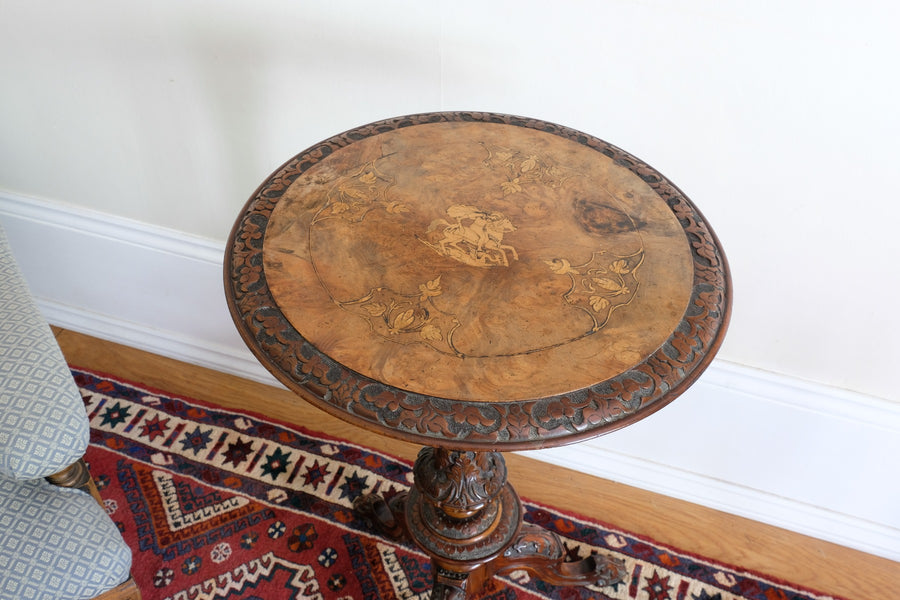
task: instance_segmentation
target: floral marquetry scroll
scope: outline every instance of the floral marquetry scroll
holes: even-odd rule
[[[610,431],[647,415],[678,396],[705,369],[721,342],[730,312],[730,283],[724,255],[711,229],[691,202],[659,173],[625,152],[587,134],[540,121],[486,113],[435,113],[382,121],[333,137],[296,156],[273,174],[249,201],[233,230],[225,270],[228,301],[242,336],[258,357],[284,384],[324,409],[359,424],[435,447],[511,450],[556,445]]]

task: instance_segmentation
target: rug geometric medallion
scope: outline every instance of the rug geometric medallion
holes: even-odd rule
[[[86,457],[108,511],[134,553],[133,575],[144,600],[332,600],[373,599],[426,600],[430,596],[431,574],[428,558],[415,548],[380,537],[351,509],[354,498],[373,491],[389,497],[410,487],[411,465],[366,448],[252,414],[222,409],[81,369],[72,369],[91,419],[91,443]],[[492,580],[481,597],[485,599],[526,600],[826,600],[830,597],[691,555],[595,521],[525,501],[525,520],[557,532],[563,538],[569,559],[576,560],[597,552],[624,559],[629,577],[615,587],[552,587],[520,571]]]

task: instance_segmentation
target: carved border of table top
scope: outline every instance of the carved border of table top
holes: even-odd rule
[[[731,283],[726,259],[714,233],[699,212],[680,190],[651,167],[617,147],[576,130],[534,119],[480,112],[447,112],[405,116],[373,123],[333,137],[295,156],[272,174],[252,196],[236,222],[227,246],[224,277],[228,304],[240,334],[259,360],[286,386],[328,412],[358,425],[417,443],[458,448],[516,450],[555,446],[613,431],[646,416],[672,401],[693,383],[711,361],[723,339],[731,309]],[[268,288],[263,267],[262,249],[269,217],[284,191],[305,171],[331,153],[358,140],[408,126],[442,121],[490,122],[530,128],[560,136],[596,150],[644,180],[669,206],[688,236],[693,261],[694,277],[692,296],[682,321],[662,346],[634,368],[592,386],[563,395],[501,403],[466,402],[406,392],[382,384],[336,363],[303,338],[281,313]]]

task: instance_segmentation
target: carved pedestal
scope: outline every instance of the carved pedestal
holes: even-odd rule
[[[420,451],[414,467],[415,484],[409,493],[392,498],[389,504],[377,495],[362,496],[355,507],[384,533],[396,538],[409,538],[432,558],[434,584],[432,595],[433,600],[459,600],[474,597],[491,577],[519,569],[528,571],[542,580],[555,585],[611,585],[622,580],[625,575],[624,563],[611,557],[593,556],[574,562],[564,562],[565,550],[556,534],[522,521],[522,507],[517,495],[507,480],[505,461],[499,452],[463,451],[426,447]]]

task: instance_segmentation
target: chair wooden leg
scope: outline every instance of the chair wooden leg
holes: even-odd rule
[[[104,504],[95,483],[83,458],[56,473],[46,477],[47,481],[58,486],[76,488],[89,493],[102,507]]]
[[[129,579],[115,588],[104,593],[94,598],[93,600],[141,600],[141,595],[139,590],[134,581],[133,577],[129,577]]]
[[[85,461],[82,458],[60,471],[47,477],[47,481],[55,485],[79,489],[90,494],[100,505],[105,506]],[[93,600],[140,600],[141,596],[139,588],[135,584],[133,577],[130,578],[115,588],[98,596]]]

